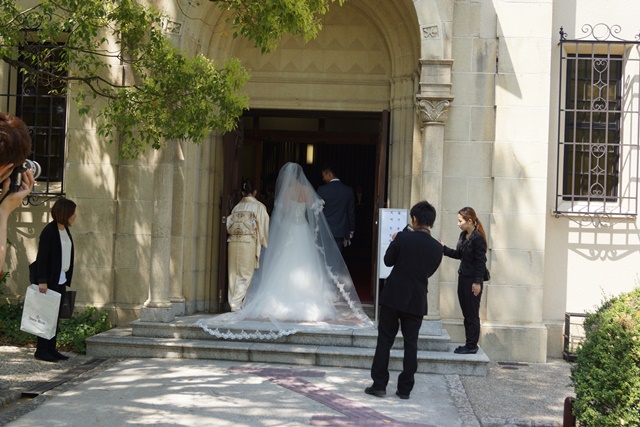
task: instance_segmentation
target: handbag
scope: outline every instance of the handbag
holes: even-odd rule
[[[62,304],[60,310],[59,319],[69,319],[72,317],[74,310],[76,295],[76,290],[67,290],[62,296]]]
[[[46,339],[50,339],[56,335],[58,316],[60,305],[61,294],[53,290],[49,290],[45,293],[40,293],[38,285],[32,284],[27,289],[24,302],[20,330],[40,337]]]
[[[489,281],[491,277],[488,269],[485,265],[485,270],[484,274],[483,281]]]

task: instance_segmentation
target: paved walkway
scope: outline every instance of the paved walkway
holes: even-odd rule
[[[0,425],[20,426],[119,426],[135,424],[159,426],[403,426],[444,427],[561,426],[564,398],[572,393],[568,386],[570,365],[561,359],[545,364],[514,365],[493,363],[487,377],[462,377],[455,375],[417,374],[415,388],[409,400],[400,400],[394,393],[397,373],[393,371],[386,398],[379,398],[364,394],[363,389],[370,384],[368,371],[359,369],[307,367],[285,365],[205,360],[163,359],[110,359],[98,367],[60,385],[29,401],[16,402],[0,413]],[[77,356],[62,364],[77,367],[92,358]]]

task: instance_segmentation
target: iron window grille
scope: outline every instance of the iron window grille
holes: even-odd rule
[[[585,25],[582,31],[588,34],[582,39],[568,40],[562,28],[560,32],[560,83],[558,123],[558,140],[555,214],[615,217],[636,217],[638,210],[638,196],[640,92],[638,79],[640,78],[640,36],[635,36],[639,41],[631,42],[615,37],[620,30],[618,26],[610,27],[603,24],[593,26]]]
[[[0,103],[2,110],[20,118],[27,124],[32,141],[32,152],[30,159],[39,163],[42,171],[37,183],[28,199],[28,203],[35,204],[40,200],[44,201],[64,194],[64,175],[67,107],[66,80],[53,77],[41,77],[27,77],[15,67],[5,63],[1,73],[4,82],[0,87]],[[50,71],[60,61],[55,44],[25,44],[19,48],[20,58],[35,69]]]

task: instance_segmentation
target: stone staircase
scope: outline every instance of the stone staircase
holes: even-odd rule
[[[274,363],[295,365],[343,367],[369,369],[374,355],[377,333],[376,329],[328,330],[306,331],[269,341],[227,340],[216,338],[195,324],[209,313],[178,317],[171,323],[133,321],[129,327],[112,329],[87,339],[87,355],[100,358],[171,358],[224,360],[241,362]],[[441,335],[422,333],[419,338],[418,372],[424,373],[486,376],[490,359],[481,348],[476,355],[459,355],[452,352],[459,343],[452,343],[446,330],[440,328]],[[390,370],[402,371],[402,338],[400,333],[391,352]]]

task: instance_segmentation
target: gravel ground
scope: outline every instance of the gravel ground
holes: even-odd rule
[[[460,386],[460,396],[470,408],[472,418],[477,419],[481,427],[557,427],[562,425],[565,398],[574,395],[570,382],[570,364],[562,359],[555,359],[543,364],[515,364],[492,362],[487,377],[463,376],[452,376]],[[0,408],[0,427],[32,409],[42,402],[103,371],[121,359],[109,359],[94,369],[90,370],[44,394],[31,399],[19,399],[22,391],[48,380],[93,360],[91,357],[68,353],[70,360],[52,363],[35,360],[33,356],[34,349],[0,345]]]

